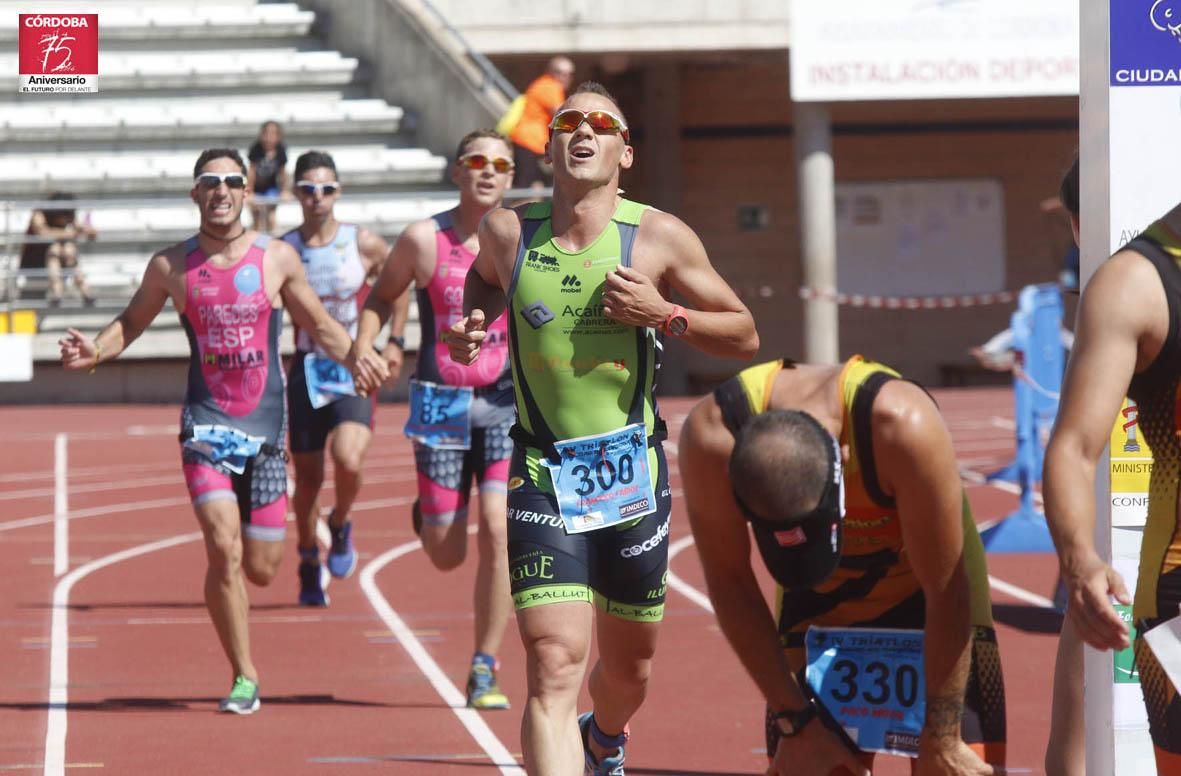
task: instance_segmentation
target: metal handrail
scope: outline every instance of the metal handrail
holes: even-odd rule
[[[419,0],[442,28],[456,40],[463,49],[465,53],[479,68],[485,79],[485,86],[489,81],[506,96],[510,102],[521,93],[515,87],[484,54],[472,48],[460,31],[452,25],[437,7],[429,0]]]

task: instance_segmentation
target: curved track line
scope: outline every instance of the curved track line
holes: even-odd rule
[[[466,697],[449,679],[411,630],[389,604],[376,585],[375,577],[387,564],[419,548],[421,543],[416,539],[390,549],[367,564],[360,573],[359,583],[371,605],[444,702],[448,705],[469,733],[504,775],[524,776],[525,772],[517,763],[515,759],[484,721],[477,710],[466,708]]]
[[[44,776],[64,776],[67,723],[68,683],[68,611],[69,595],[74,584],[98,569],[141,555],[199,539],[201,532],[192,532],[137,546],[96,559],[73,570],[60,579],[54,588],[50,648],[50,667],[47,728],[44,755]]]
[[[674,589],[706,611],[714,614],[714,609],[707,595],[687,583],[672,571],[671,566],[673,560],[682,551],[694,543],[693,535],[688,535],[671,543],[669,547],[669,557],[668,584]]]

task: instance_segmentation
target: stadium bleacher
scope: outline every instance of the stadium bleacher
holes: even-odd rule
[[[452,205],[456,199],[444,190],[445,159],[413,144],[413,119],[400,107],[372,97],[366,69],[358,60],[327,49],[313,36],[315,14],[292,3],[259,3],[252,0],[219,0],[213,5],[173,0],[150,4],[122,4],[116,0],[102,7],[98,95],[20,95],[16,88],[16,13],[0,13],[0,107],[0,177],[6,181],[6,203],[0,203],[0,225],[7,233],[0,267],[10,278],[0,285],[0,293],[20,297],[20,305],[42,309],[40,330],[47,335],[73,325],[90,325],[97,313],[82,310],[69,296],[62,308],[46,311],[43,298],[44,279],[16,272],[20,247],[33,203],[56,191],[69,191],[79,198],[79,210],[99,232],[97,241],[79,243],[81,264],[102,307],[119,308],[137,286],[150,252],[194,233],[198,215],[188,199],[193,162],[202,148],[229,145],[245,153],[263,121],[276,120],[284,126],[290,169],[298,155],[311,147],[333,153],[346,193],[336,211],[342,221],[361,223],[392,240],[410,222]],[[151,350],[162,356],[178,355],[187,347],[182,336],[154,338]],[[281,231],[299,224],[300,213],[296,202],[280,202],[277,217]],[[0,0],[0,10],[26,10],[10,0]]]

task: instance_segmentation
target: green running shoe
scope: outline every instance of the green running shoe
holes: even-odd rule
[[[219,712],[226,712],[241,715],[252,714],[260,708],[260,701],[257,683],[240,674],[234,682],[229,695],[219,703]]]

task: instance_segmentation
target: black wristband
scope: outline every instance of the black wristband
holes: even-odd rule
[[[772,726],[779,736],[790,738],[799,735],[808,724],[818,716],[818,710],[813,699],[809,698],[807,704],[803,709],[774,713],[770,715]],[[790,724],[792,729],[790,733],[785,732],[776,723],[780,720],[785,720]]]
[[[398,346],[401,350],[405,351],[405,338],[402,336],[397,336],[391,335],[388,339],[388,344],[394,344]]]

